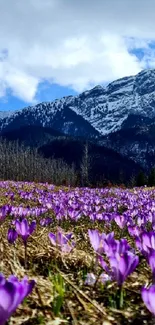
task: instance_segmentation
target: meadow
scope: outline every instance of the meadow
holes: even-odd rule
[[[113,188],[81,188],[59,187],[45,183],[36,183],[5,181],[0,181],[0,188],[0,273],[0,325],[39,324],[53,325],[66,324],[78,325],[91,324],[103,325],[118,324],[155,324],[155,194],[155,189],[145,187],[129,189]]]

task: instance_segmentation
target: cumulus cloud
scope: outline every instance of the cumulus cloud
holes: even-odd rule
[[[46,81],[53,82],[67,87],[68,86],[79,92],[97,84],[103,84],[124,76],[133,75],[137,73],[142,69],[148,67],[155,67],[155,48],[151,45],[155,38],[154,32],[155,26],[154,14],[155,10],[155,0],[98,0],[94,1],[82,0],[9,0],[0,0],[0,19],[1,23],[0,36],[0,97],[4,97],[8,88],[13,94],[27,102],[35,102],[35,97],[39,83]],[[143,50],[143,58],[139,60],[134,51],[135,49]]]

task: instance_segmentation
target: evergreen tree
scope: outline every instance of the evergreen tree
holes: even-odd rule
[[[142,186],[143,186],[147,184],[147,179],[145,173],[142,171],[141,170],[137,176],[136,181],[136,186],[139,186],[137,187]]]
[[[150,172],[148,179],[148,185],[152,187],[153,186],[155,186],[155,167],[153,167]]]

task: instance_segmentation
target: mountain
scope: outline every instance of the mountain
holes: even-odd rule
[[[119,153],[123,156],[128,158],[134,161],[147,170],[151,169],[155,164],[155,118],[151,119],[137,115],[130,115],[122,125],[122,129],[112,133],[106,136],[101,137],[98,142],[99,144],[111,149]]]
[[[82,116],[77,114],[72,110],[70,108],[68,103],[70,98],[66,98],[66,102],[64,99],[60,100],[60,103],[56,102],[52,103],[42,103],[37,105],[33,107],[24,108],[23,110],[16,112],[10,116],[2,119],[0,122],[1,134],[5,133],[12,130],[12,131],[22,127],[28,126],[38,126],[47,128],[51,128],[67,135],[77,136],[81,136],[87,138],[94,138],[99,136],[99,132],[86,120]]]
[[[34,126],[28,125],[21,127],[20,127],[16,129],[3,132],[1,136],[9,141],[18,141],[20,145],[21,144],[24,144],[25,146],[36,147],[38,148],[39,147],[50,142],[54,139],[56,138],[56,139],[60,137],[64,137],[64,134],[56,130],[54,130],[50,128],[44,128],[41,126]]]
[[[90,90],[84,91],[81,95],[64,97],[51,102],[46,102],[27,107],[19,111],[12,112],[4,116],[0,113],[0,126],[1,134],[3,135],[9,132],[13,132],[28,126],[33,127],[37,127],[54,130],[69,136],[86,138],[95,140],[98,144],[113,150],[127,158],[131,159],[146,169],[155,164],[155,159],[154,155],[155,149],[154,135],[155,123],[155,68],[142,71],[136,75],[122,78],[112,82],[105,87],[97,86]],[[46,144],[44,140],[41,145]]]
[[[10,116],[4,117],[0,119],[0,124],[1,130],[8,128],[14,128],[25,125],[39,125],[47,127],[50,127],[66,134],[75,135],[84,135],[92,137],[96,136],[99,134],[105,135],[121,129],[123,122],[127,119],[130,114],[134,114],[146,117],[153,118],[155,117],[155,69],[150,69],[148,70],[144,70],[137,74],[136,76],[126,77],[114,81],[105,87],[98,86],[77,96],[70,96],[51,102],[47,102],[28,107],[14,113]],[[86,127],[86,132],[83,131]]]
[[[123,156],[113,150],[114,149],[107,148],[102,145],[97,144],[95,140],[86,140],[86,138],[69,136],[52,129],[39,126],[33,126],[29,125],[17,129],[4,132],[1,137],[10,141],[14,141],[18,140],[19,144],[23,144],[37,149],[40,154],[46,158],[52,158],[61,159],[71,166],[73,163],[79,173],[81,167],[81,163],[83,158],[85,145],[87,142],[88,146],[88,152],[90,164],[90,178],[91,184],[104,183],[108,180],[112,182],[123,182],[128,183],[132,176],[137,174],[140,169],[140,166],[131,160],[126,157],[121,157]]]
[[[140,166],[131,160],[126,157],[123,157],[118,153],[111,149],[100,146],[91,141],[87,141],[88,149],[88,157],[90,166],[89,170],[90,180],[91,184],[96,184],[108,180],[114,182],[120,182],[129,183],[132,176],[138,174]],[[46,144],[39,148],[39,152],[46,158],[50,158],[63,159],[66,163],[70,165],[74,164],[74,166],[80,171],[81,164],[83,157],[85,144],[86,142],[80,139],[69,137],[64,138],[60,137],[60,138],[55,139],[50,143]]]

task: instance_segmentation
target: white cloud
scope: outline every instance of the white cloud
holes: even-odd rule
[[[36,93],[38,84],[39,84],[39,80],[36,78],[30,75],[23,72],[24,71],[18,71],[16,68],[15,70],[10,68],[10,69],[4,78],[6,82],[6,84],[12,91],[15,96],[20,98],[28,102],[35,102],[34,98]]]
[[[93,85],[105,83],[121,77],[138,73],[143,68],[148,67],[155,67],[155,50],[149,47],[149,43],[155,39],[155,22],[154,18],[155,6],[155,0],[98,0],[94,1],[82,0],[10,0],[0,0],[0,19],[1,23],[0,36],[0,76],[0,97],[4,97],[6,93],[6,89],[10,89],[14,95],[28,102],[34,101],[38,86],[42,80],[46,80],[66,86],[69,86],[78,91],[86,89]],[[135,55],[131,53],[131,49],[143,49],[144,56],[141,62]]]

